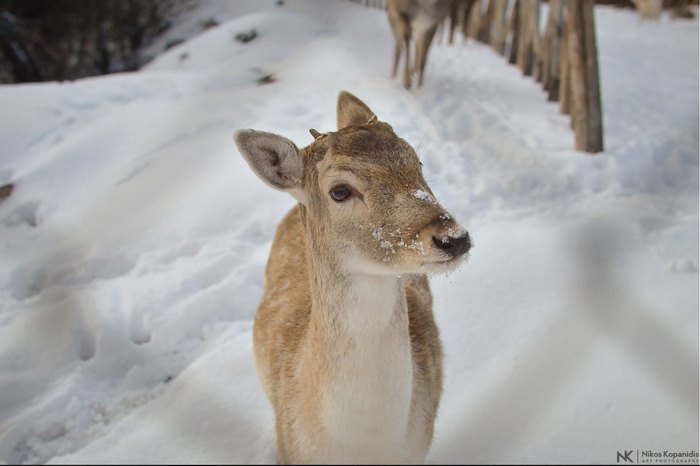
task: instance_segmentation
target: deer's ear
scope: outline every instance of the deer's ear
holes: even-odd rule
[[[260,179],[273,188],[295,194],[300,192],[303,175],[304,159],[298,148],[291,140],[275,134],[247,129],[236,131],[234,140],[240,152],[252,170]]]
[[[367,105],[358,98],[346,91],[341,91],[338,96],[337,105],[337,122],[338,130],[350,126],[358,126],[366,124],[373,118],[377,118]]]

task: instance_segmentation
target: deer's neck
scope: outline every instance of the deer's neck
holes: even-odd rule
[[[318,331],[331,332],[333,337],[342,337],[349,341],[366,342],[389,330],[394,330],[397,326],[408,329],[406,298],[402,279],[398,277],[355,273],[351,273],[334,264],[325,264],[315,267],[315,288],[313,292],[313,303],[312,320],[319,325]]]
[[[311,245],[310,255],[313,284],[309,347],[306,368],[314,371],[321,382],[318,395],[320,404],[319,417],[325,432],[335,440],[347,447],[352,456],[361,445],[370,458],[378,458],[372,454],[391,454],[392,445],[398,448],[405,441],[411,404],[413,373],[406,298],[403,280],[399,277],[352,273],[345,269],[341,257],[328,254],[328,250]],[[358,460],[362,457],[344,457]],[[375,444],[377,452],[371,451]]]

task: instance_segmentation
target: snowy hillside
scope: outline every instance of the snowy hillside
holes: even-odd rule
[[[0,463],[275,463],[274,416],[258,382],[252,358],[251,324],[262,289],[262,275],[275,227],[294,200],[263,185],[247,167],[231,140],[236,128],[253,128],[282,134],[302,146],[312,142],[307,129],[334,130],[336,94],[345,88],[359,97],[419,151],[430,186],[445,207],[468,225],[475,244],[469,263],[452,275],[432,278],[436,315],[445,350],[445,388],[429,463],[612,463],[618,449],[698,450],[698,20],[645,22],[627,10],[596,9],[606,151],[596,156],[575,152],[569,122],[534,82],[482,44],[437,45],[431,50],[424,89],[408,92],[388,77],[392,40],[384,12],[335,1],[286,0],[284,6],[251,0],[238,2],[206,2],[179,26],[183,32],[202,19],[215,17],[221,24],[162,54],[141,72],[60,83],[0,87],[0,185],[13,181],[16,192],[0,204]],[[252,28],[258,37],[245,45],[233,37]]]

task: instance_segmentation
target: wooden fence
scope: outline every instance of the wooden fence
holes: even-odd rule
[[[494,50],[522,70],[523,74],[531,76],[543,85],[550,101],[558,101],[561,113],[571,115],[571,125],[575,134],[575,145],[577,150],[595,153],[603,150],[603,129],[593,0],[548,0],[549,8],[543,32],[540,27],[542,0],[453,0],[452,13],[446,20],[454,24],[451,29],[458,27],[464,35],[492,46]],[[386,0],[351,0],[369,7],[386,8]]]
[[[463,30],[467,36],[491,45],[496,52],[507,57],[509,62],[518,66],[525,75],[531,76],[543,85],[550,101],[558,101],[561,112],[570,115],[577,150],[595,153],[603,150],[603,129],[593,0],[548,0],[549,8],[543,32],[540,31],[541,0],[462,0],[463,8],[467,13],[462,19]]]

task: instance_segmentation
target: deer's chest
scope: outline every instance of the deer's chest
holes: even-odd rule
[[[352,351],[344,356],[346,372],[331,382],[325,391],[322,410],[324,429],[329,437],[328,452],[329,460],[337,459],[343,461],[362,462],[366,461],[375,462],[383,460],[394,462],[405,454],[409,439],[413,373],[411,364],[410,341],[400,342],[396,335],[386,335],[387,341]]]
[[[410,340],[404,294],[402,288],[395,294],[391,293],[380,295],[366,294],[352,302],[354,309],[345,309],[346,315],[356,316],[356,321],[347,325],[351,336],[339,345],[342,349],[335,354],[335,369],[322,395],[322,417],[325,431],[329,438],[328,459],[376,462],[384,458],[393,462],[405,455],[410,435],[410,416],[413,391],[413,372]],[[390,317],[381,318],[383,312]],[[368,316],[368,307],[373,310]]]

